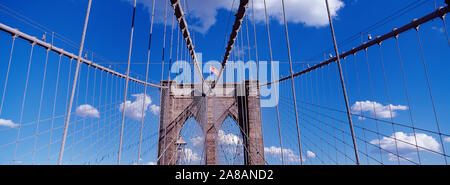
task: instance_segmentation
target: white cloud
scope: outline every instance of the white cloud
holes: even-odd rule
[[[199,136],[195,137],[190,139],[190,140],[192,143],[193,147],[194,147],[198,148],[203,146],[205,141],[204,142],[204,137],[202,136]]]
[[[411,161],[413,160],[412,158],[400,155],[402,157],[397,157],[399,156],[392,154],[394,153],[388,153],[388,160],[391,161],[399,161],[397,160],[404,161],[409,161],[407,160]]]
[[[379,143],[381,148],[388,151],[392,153],[396,153],[396,147],[397,145],[399,156],[400,154],[403,158],[405,154],[406,155],[413,154],[417,151],[415,144],[416,144],[416,137],[417,139],[417,146],[422,147],[417,149],[420,151],[427,151],[423,148],[434,151],[440,152],[440,145],[436,139],[431,136],[421,133],[416,133],[416,136],[412,133],[409,134],[401,132],[397,132],[390,137],[384,137],[380,140],[377,139],[370,141],[370,144],[377,145],[378,147]],[[393,139],[397,137],[397,142]],[[392,156],[395,157],[397,156]]]
[[[445,138],[444,139],[445,142],[450,142],[450,137],[447,137]]]
[[[193,163],[200,162],[201,160],[201,159],[200,155],[195,152],[193,152],[193,150],[189,148],[185,148],[184,152],[183,161],[187,163]]]
[[[440,33],[444,33],[445,31],[443,27],[439,27],[433,26],[432,29]]]
[[[10,120],[0,119],[0,126],[8,127],[13,128],[15,128],[19,126],[20,125],[16,124]]]
[[[233,146],[242,145],[243,142],[241,138],[238,136],[232,133],[226,133],[222,130],[219,130],[217,134],[217,143],[220,145],[224,145]],[[204,145],[205,140],[204,136],[198,136],[190,139],[191,142],[194,147],[199,147]]]
[[[308,150],[307,153],[307,157],[310,158],[315,158],[316,156],[317,155],[313,152]]]
[[[317,0],[285,0],[286,16],[287,22],[296,23],[301,23],[307,26],[320,27],[328,25],[328,19],[325,1]],[[282,12],[282,4],[280,0],[266,0],[267,8],[269,16],[273,19],[277,20],[281,25],[284,22]],[[264,1],[255,1],[255,19],[258,21],[265,21]],[[330,0],[329,2],[331,17],[337,17],[337,11],[344,7],[344,3],[340,0]]]
[[[299,155],[295,154],[293,150],[285,148],[283,148],[283,154],[284,160],[285,160],[292,163],[299,163],[300,159]],[[265,155],[275,157],[280,159],[281,161],[281,148],[279,147],[272,146],[270,147],[264,147],[264,151]],[[302,160],[304,161],[306,160],[303,156]]]
[[[141,118],[146,116],[146,113],[149,107],[151,112],[156,115],[159,113],[159,106],[153,105],[151,105],[152,101],[150,97],[148,95],[140,94],[132,94],[134,95],[130,95],[136,100],[132,101],[127,100],[125,103],[125,116],[129,117],[135,120],[140,120]],[[124,107],[122,102],[119,106],[119,111],[122,112]],[[145,98],[145,102],[144,104],[144,100]]]
[[[390,104],[389,106],[387,105],[383,105],[377,102],[366,100],[368,101],[358,101],[354,104],[351,107],[351,113],[356,114],[361,114],[361,112],[369,112],[372,117],[381,118],[390,118],[391,116],[391,111],[392,113],[392,117],[395,117],[397,114],[396,110],[407,110],[408,108],[407,106],[399,105],[394,105]],[[365,118],[361,117],[358,119],[362,120]]]
[[[100,116],[99,111],[94,107],[88,104],[83,104],[85,105],[81,105],[76,108],[75,114],[78,116],[86,118],[88,117],[95,118],[99,118]]]
[[[287,21],[291,23],[301,23],[307,26],[318,27],[326,26],[328,23],[328,19],[326,10],[325,1],[317,0],[286,0],[285,3]],[[218,0],[189,0],[188,3],[189,12],[188,17],[189,25],[191,25],[193,29],[201,33],[206,33],[217,21],[217,15],[219,10],[226,10],[230,11],[232,6],[232,1]],[[270,19],[278,21],[281,25],[283,23],[282,8],[282,4],[280,0],[266,0],[267,8]],[[264,2],[261,0],[254,2],[255,14],[255,18],[257,22],[261,22],[265,21]],[[160,23],[164,22],[165,3],[161,3],[164,1],[156,1],[155,18],[156,22]],[[336,17],[339,10],[345,6],[342,0],[329,0],[331,17]],[[137,2],[141,4],[150,12],[154,0],[141,0]],[[172,23],[171,22],[173,11],[169,5],[168,10],[168,24]],[[247,13],[251,15],[252,11],[251,9],[252,5],[250,1]],[[239,4],[238,0],[232,9],[234,13]],[[231,17],[230,25],[234,21],[234,17]]]
[[[154,115],[158,115],[158,114],[160,111],[160,107],[156,105],[152,105],[150,106],[150,110]]]
[[[156,165],[156,163],[154,162],[147,162],[149,163],[145,163],[145,165]]]
[[[222,130],[219,130],[217,133],[216,141],[222,151],[223,150],[225,153],[230,154],[241,153],[243,149],[244,148],[238,149],[236,148],[239,147],[243,147],[243,143],[242,139],[238,136],[232,133],[226,133]],[[204,136],[198,136],[190,139],[190,143],[191,142],[194,149],[203,149],[205,143],[205,139]]]
[[[219,130],[218,133],[218,140],[217,142],[221,145],[234,145],[234,146],[238,145],[242,145],[242,139],[232,133],[230,133],[226,134],[223,130]]]

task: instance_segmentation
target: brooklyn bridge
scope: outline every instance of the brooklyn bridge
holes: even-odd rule
[[[449,77],[450,42],[446,25],[449,1],[415,0],[393,5],[383,2],[371,2],[387,8],[370,20],[363,19],[371,7],[357,7],[357,2],[337,0],[241,0],[217,1],[181,0],[126,0],[109,3],[87,0],[70,5],[79,13],[67,17],[54,15],[64,14],[69,5],[59,2],[34,1],[23,4],[11,1],[0,1],[0,164],[94,164],[211,165],[219,164],[234,165],[375,165],[392,164],[397,165],[448,164],[450,145],[450,90]],[[52,21],[65,23],[57,29],[68,31],[54,31]],[[45,7],[52,7],[52,12],[42,11]],[[365,22],[364,28],[354,26]],[[353,14],[345,14],[352,9]]]

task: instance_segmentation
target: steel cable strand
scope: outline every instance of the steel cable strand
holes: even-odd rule
[[[414,136],[415,144],[416,144],[416,148],[419,164],[421,164],[421,159],[419,150],[417,146],[417,142],[416,129],[414,125],[414,121],[413,120],[410,100],[407,86],[406,81],[406,72],[404,68],[403,61],[400,50],[399,40],[398,39],[398,34],[395,38],[396,41],[397,51],[399,57],[399,61],[402,73],[402,79],[403,85],[405,92],[405,96],[408,104],[408,108],[409,116],[413,132]]]
[[[434,116],[437,128],[438,134],[440,139],[441,145],[443,151],[445,164],[448,165],[447,160],[444,143],[439,123],[438,121],[437,112],[433,96],[431,88],[431,86],[428,71],[425,60],[421,39],[419,32],[419,27],[415,27],[415,28],[417,35],[418,43],[422,61],[424,72],[426,78],[427,86],[430,98],[430,99],[433,109]]]

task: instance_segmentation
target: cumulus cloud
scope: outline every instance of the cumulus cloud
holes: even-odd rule
[[[187,163],[196,163],[201,161],[201,158],[199,154],[195,152],[191,149],[189,148],[185,148],[184,151],[183,161]]]
[[[217,142],[222,145],[234,145],[234,146],[238,145],[242,145],[242,139],[236,135],[232,133],[230,133],[226,134],[223,130],[219,130],[218,133],[218,140]]]
[[[94,107],[88,104],[83,104],[85,105],[81,105],[76,108],[75,115],[85,118],[89,118],[87,117],[94,118],[100,118],[100,115],[98,110]]]
[[[300,158],[299,155],[295,154],[293,150],[285,148],[283,148],[283,154],[284,160],[285,160],[292,163],[298,163],[300,162]],[[278,147],[273,146],[269,147],[264,147],[264,151],[265,155],[275,157],[281,160],[281,147]],[[307,160],[304,157],[303,156],[303,161]]]
[[[217,140],[218,144],[223,145],[230,145],[234,146],[238,145],[242,145],[242,139],[238,136],[232,133],[225,133],[225,131],[221,130],[219,130],[217,134]],[[190,139],[191,142],[194,147],[199,147],[204,145],[205,140],[204,136],[198,136]]]
[[[433,151],[440,152],[440,145],[436,139],[431,136],[427,135],[423,133],[416,133],[415,137],[413,133],[408,134],[403,132],[397,132],[390,137],[384,137],[380,140],[377,139],[370,141],[370,143],[378,146],[380,143],[380,147],[385,150],[396,154],[396,142],[397,144],[398,152],[401,156],[413,154],[417,151],[415,144],[416,144],[416,137],[417,139],[417,146],[421,147],[418,151],[426,151],[425,149],[431,150]],[[390,156],[391,158],[396,160],[397,156]],[[393,139],[397,137],[397,142]]]
[[[223,130],[219,130],[217,134],[217,143],[221,145],[232,145],[230,146],[242,145],[243,142],[241,138],[238,136],[232,133],[225,133]],[[203,146],[205,141],[203,136],[198,136],[190,139],[190,140],[195,148],[196,147]]]
[[[310,158],[315,158],[316,156],[317,155],[313,152],[308,150],[307,153],[307,157]]]
[[[153,105],[151,105],[152,101],[150,97],[148,95],[140,94],[133,94],[132,97],[134,97],[134,101],[129,101],[128,99],[125,103],[125,116],[135,120],[140,120],[141,118],[146,116],[146,113],[149,108],[152,113],[156,115],[158,114],[160,110],[159,106]],[[124,103],[119,104],[119,111],[122,112],[124,107]],[[144,101],[145,98],[145,103]]]
[[[238,136],[232,133],[225,133],[225,131],[221,130],[220,129],[217,133],[216,141],[218,145],[222,145],[220,147],[225,153],[230,154],[240,153],[243,151],[236,148],[238,147],[243,147],[243,140]],[[205,139],[204,136],[198,136],[190,139],[190,144],[191,142],[194,149],[199,149],[203,148],[205,143]]]
[[[307,26],[318,27],[326,26],[328,24],[328,20],[325,3],[324,1],[314,0],[286,0],[285,3],[287,21],[291,23],[301,23]],[[232,1],[216,0],[189,0],[188,3],[189,12],[188,16],[188,20],[193,29],[201,33],[206,33],[217,21],[217,15],[219,10],[225,10],[230,11],[232,8]],[[281,24],[283,23],[282,8],[281,0],[266,0],[268,14],[271,20],[276,20]],[[261,22],[265,21],[264,2],[262,1],[255,1],[254,4],[255,19],[257,22]],[[165,1],[157,1],[155,6],[155,22],[164,23]],[[330,12],[333,18],[337,16],[337,12],[345,6],[342,0],[329,0]],[[141,4],[150,12],[154,0],[140,0],[139,3]],[[168,20],[171,20],[173,12],[172,8],[169,5],[168,10]],[[248,12],[247,12],[250,16],[253,11],[251,9],[252,5],[250,1]],[[235,11],[239,4],[237,0],[232,11]],[[168,21],[169,24],[172,21]]]
[[[160,107],[156,105],[152,105],[150,106],[150,110],[154,115],[158,115],[160,111]]]
[[[156,165],[156,162],[147,162],[149,163],[145,163],[145,165]]]
[[[203,146],[205,141],[203,136],[198,136],[196,137],[190,139],[190,140],[193,146],[194,147],[198,148]]]
[[[372,117],[383,118],[390,118],[391,116],[391,111],[392,113],[392,117],[396,117],[397,113],[396,111],[401,110],[407,110],[408,108],[407,106],[399,105],[391,105],[393,104],[387,105],[383,105],[377,102],[368,100],[366,101],[358,101],[351,106],[351,113],[356,114],[361,114],[361,112],[369,112]],[[363,117],[359,117],[360,121],[361,120],[365,119]]]
[[[446,142],[450,142],[450,137],[447,137],[443,140]]]
[[[328,23],[328,19],[325,1],[315,0],[285,0],[286,16],[287,22],[296,23],[301,23],[307,26],[318,27],[326,26]],[[282,4],[280,0],[266,0],[268,15],[273,19],[277,20],[281,25],[284,22],[282,12]],[[265,21],[264,3],[263,1],[255,1],[255,19],[258,21]],[[329,0],[330,12],[332,17],[336,17],[338,11],[346,5],[340,0]]]
[[[13,128],[15,128],[19,126],[19,125],[15,123],[10,120],[0,119],[0,126],[8,127]]]

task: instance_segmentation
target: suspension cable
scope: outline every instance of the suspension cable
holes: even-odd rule
[[[425,77],[426,77],[427,85],[432,106],[438,133],[443,151],[445,164],[448,165],[447,160],[444,143],[442,136],[442,134],[440,130],[440,126],[438,121],[437,112],[435,105],[434,100],[432,93],[429,77],[428,72],[426,65],[424,54],[422,47],[421,38],[419,33],[419,29],[418,25],[415,29],[417,34],[418,43],[423,65]]]
[[[415,142],[416,148],[419,164],[421,164],[421,159],[418,147],[416,132],[416,128],[415,128],[413,119],[412,114],[411,105],[408,90],[406,82],[406,73],[403,65],[403,61],[400,50],[400,46],[398,38],[398,34],[395,38],[396,41],[397,51],[399,57],[399,61],[402,72],[402,79],[406,97],[408,105],[409,116],[412,128],[414,135]]]
[[[22,103],[20,114],[18,129],[16,140],[16,143],[14,152],[13,163],[17,162],[16,159],[16,155],[18,148],[18,144],[19,142],[22,123],[24,109],[26,97],[26,93],[27,93],[29,77],[30,75],[31,65],[33,54],[35,43],[31,43],[31,47],[29,59],[27,72],[27,76],[26,80],[25,89],[23,94]]]
[[[164,26],[163,41],[162,56],[161,73],[161,80],[165,79],[164,78],[164,70],[165,54],[166,38],[167,22],[167,10],[168,4],[166,1],[165,6],[165,11]],[[152,16],[153,18],[153,14],[152,12]],[[170,66],[169,67],[170,69]]]
[[[284,23],[286,40],[288,53],[290,67],[291,77],[291,81],[292,89],[294,104],[295,116],[297,128],[298,141],[299,147],[299,153],[301,166],[303,164],[302,153],[301,141],[300,136],[299,122],[296,97],[295,85],[293,75],[294,74],[293,69],[291,57],[291,52],[289,38],[288,30],[287,21],[286,17],[285,4],[284,0],[282,0],[283,11]]]
[[[63,156],[66,139],[67,135],[68,127],[70,119],[71,112],[73,101],[76,86],[77,82],[78,74],[81,62],[82,55],[83,51],[85,38],[90,12],[92,1],[93,0],[89,0],[85,21],[80,48],[77,61],[77,65],[74,77],[72,88],[69,105],[67,111],[67,116],[65,122],[64,131],[62,141],[59,158],[58,161],[58,165],[61,165],[62,163]]]
[[[12,37],[12,41],[10,54],[7,70],[5,80],[2,96],[2,98],[0,106],[0,115],[1,115],[4,102],[4,101],[6,90],[9,74],[12,60],[12,57],[14,49],[15,41],[17,37],[17,35],[13,35]]]
[[[245,16],[249,0],[240,0],[240,2],[239,7],[237,12],[235,21],[233,25],[233,28],[231,32],[227,47],[222,62],[222,66],[219,72],[219,74],[217,78],[213,83],[211,86],[211,89],[214,89],[216,85],[221,77],[227,62],[229,58],[230,54],[233,49],[236,40],[238,35],[239,30],[241,29],[243,17]]]
[[[119,144],[118,157],[117,164],[120,165],[121,155],[122,144],[125,116],[126,103],[129,79],[130,67],[131,58],[133,42],[134,32],[135,17],[136,7],[136,0],[134,0],[133,10],[132,19],[131,32],[129,50],[128,57],[128,61],[126,77],[126,81],[125,88],[123,105],[122,112],[121,130]]]
[[[43,76],[42,81],[40,96],[38,113],[36,126],[35,129],[35,138],[33,147],[32,158],[32,162],[34,165],[35,156],[37,141],[38,137],[40,120],[44,94],[45,84],[47,69],[48,60],[50,49],[48,49],[47,48],[46,53]]]
[[[379,45],[379,49],[380,61],[383,73],[384,78],[385,90],[388,105],[388,109],[390,114],[390,118],[391,122],[395,122],[393,120],[393,115],[392,111],[390,98],[389,93],[388,84],[388,80],[386,76],[386,73],[384,65],[383,57],[382,46],[381,42],[377,45]],[[397,164],[400,164],[400,159],[398,156],[399,153],[398,148],[396,133],[396,131],[394,125],[395,124],[392,124],[392,128],[394,136],[394,141],[396,150],[397,158]]]
[[[60,54],[59,57],[57,70],[57,74],[55,88],[53,104],[52,112],[51,115],[52,115],[51,119],[51,123],[49,137],[49,141],[50,145],[52,143],[52,139],[53,133],[54,123],[56,107],[56,102],[58,94],[58,87],[59,83],[60,71],[61,62],[62,54]],[[50,146],[48,151],[47,160],[49,160],[51,151],[51,146]]]
[[[256,27],[255,19],[254,6],[254,0],[252,0],[252,12],[253,26],[254,40],[255,52],[255,56],[257,68],[257,75],[258,85],[259,83],[259,62],[258,53],[258,49],[257,45],[258,46],[257,42]],[[248,17],[247,20],[248,22]]]
[[[269,22],[267,10],[266,1],[264,0],[266,26],[267,30],[268,42],[269,52],[271,64],[271,76],[275,76],[274,74],[273,55],[271,44],[271,40]],[[279,135],[280,145],[282,156],[282,164],[284,164],[283,149],[282,141],[280,121],[279,108],[278,104],[276,104],[276,110],[278,129]],[[277,97],[277,85],[274,85],[273,87],[275,92],[274,96]],[[253,23],[254,21],[254,15],[253,16]],[[252,3],[252,8],[254,9],[253,5]],[[254,10],[251,11],[253,11],[253,15],[254,14]],[[256,42],[256,37],[255,39],[255,44]],[[256,33],[255,29],[254,32],[255,33]],[[255,23],[254,26],[255,28]]]
[[[371,96],[372,99],[375,99],[374,94],[372,79],[372,78],[369,61],[368,52],[368,50],[367,47],[364,51],[365,55],[365,60],[367,67],[367,71],[369,82],[369,84]],[[373,115],[375,119],[376,127],[377,130],[378,144],[380,148],[379,152],[380,156],[380,159],[382,163],[383,161],[381,147],[381,140],[379,132],[379,128],[377,116],[377,112],[375,104],[375,102],[371,102],[373,110]]]
[[[174,39],[173,35],[174,31],[175,18],[173,15],[172,19],[171,34],[171,38],[169,59],[168,74],[168,79],[170,83],[171,78],[170,76],[171,70],[173,50],[173,39]]]
[[[355,70],[356,78],[356,84],[358,91],[358,99],[361,100],[361,92],[359,78],[358,67],[356,59],[356,53],[354,53],[353,56],[353,61]],[[365,143],[365,148],[367,164],[371,164],[369,163],[368,152],[367,143]],[[365,128],[363,124],[361,124],[363,128],[363,136],[366,141],[366,133]],[[360,105],[360,113],[362,116],[363,112],[363,108],[361,103]]]
[[[418,19],[415,19],[411,22],[399,28],[395,28],[390,32],[376,38],[368,42],[366,42],[348,51],[344,52],[340,54],[340,58],[348,56],[359,51],[364,50],[369,47],[373,45],[377,44],[381,41],[383,41],[407,31],[427,22],[443,15],[450,11],[450,7],[447,6],[439,8],[433,12]],[[289,76],[281,78],[277,80],[267,83],[259,85],[261,86],[265,86],[269,85],[290,79],[291,76],[296,77],[329,64],[336,61],[336,56],[320,63]]]
[[[143,101],[142,105],[141,116],[141,126],[139,139],[139,143],[137,160],[137,164],[139,164],[140,160],[142,139],[143,132],[144,118],[145,114],[144,110],[146,110],[146,104],[147,90],[147,86],[145,86],[144,89]],[[152,12],[151,19],[150,31],[149,40],[148,50],[147,59],[146,74],[145,81],[147,84],[149,71],[149,66],[151,50],[151,45],[153,28],[154,16],[155,4],[155,0],[153,0]]]

